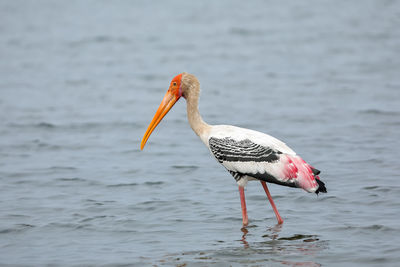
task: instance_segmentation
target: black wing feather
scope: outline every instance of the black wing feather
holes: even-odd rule
[[[248,139],[237,141],[227,137],[222,139],[213,137],[209,139],[210,149],[218,161],[225,166],[224,163],[229,162],[257,162],[274,163],[278,161],[283,153],[277,150],[257,144]],[[276,177],[273,176],[266,171],[261,173],[247,172],[243,173],[236,170],[227,169],[235,179],[237,182],[245,175],[253,177],[257,179],[272,183],[274,183],[292,187],[296,187],[294,180],[290,183],[281,181]]]
[[[279,151],[277,151],[267,147],[265,147],[255,143],[248,139],[237,141],[228,137],[221,139],[213,137],[209,139],[210,149],[219,162],[221,163],[225,161],[234,162],[247,162],[251,161],[258,162],[267,162],[271,163],[279,160],[279,154],[283,154]]]

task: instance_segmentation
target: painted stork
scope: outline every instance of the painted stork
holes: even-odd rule
[[[183,96],[187,102],[187,115],[190,126],[208,148],[217,161],[222,164],[235,179],[239,187],[243,221],[244,226],[248,225],[248,219],[245,200],[244,188],[249,180],[259,180],[263,187],[276,216],[278,223],[282,225],[283,221],[277,210],[267,186],[266,182],[292,187],[297,187],[311,193],[327,192],[324,184],[317,175],[321,172],[308,164],[283,142],[273,137],[263,133],[251,130],[228,125],[209,125],[203,121],[198,109],[198,103],[200,91],[200,84],[196,76],[184,72],[173,78],[170,84],[169,88],[145,133],[141,143],[141,150],[143,149],[152,132],[177,101]]]

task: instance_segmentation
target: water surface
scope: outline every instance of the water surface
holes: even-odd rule
[[[0,9],[0,264],[39,265],[228,266],[394,266],[399,262],[400,203],[399,168],[400,96],[400,4],[396,1],[307,1],[288,3],[277,1],[207,1],[199,3],[183,1],[1,1]],[[182,71],[194,73],[200,80],[203,92],[199,105],[204,118],[210,124],[231,124],[266,132],[284,141],[321,172],[329,193],[317,196],[297,189],[271,185],[270,190],[285,223],[277,227],[274,214],[259,183],[250,183],[246,191],[250,226],[242,230],[239,195],[234,180],[212,157],[187,124],[185,102],[180,100],[153,134],[144,151],[139,151],[140,141],[172,78]]]

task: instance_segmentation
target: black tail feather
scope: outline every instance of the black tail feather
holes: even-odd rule
[[[315,179],[317,182],[319,186],[319,187],[316,191],[315,193],[318,195],[318,193],[327,193],[327,190],[324,183],[320,180],[319,179]]]
[[[318,169],[312,168],[311,169],[314,175],[315,176],[320,174],[320,171]]]

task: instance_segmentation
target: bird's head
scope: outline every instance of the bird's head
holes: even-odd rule
[[[184,73],[179,74],[172,79],[169,88],[162,101],[144,135],[141,142],[141,150],[143,149],[148,139],[153,131],[164,117],[174,105],[182,96],[187,99],[194,96],[198,96],[199,92],[199,83],[197,79],[194,75],[190,74],[184,72]]]

